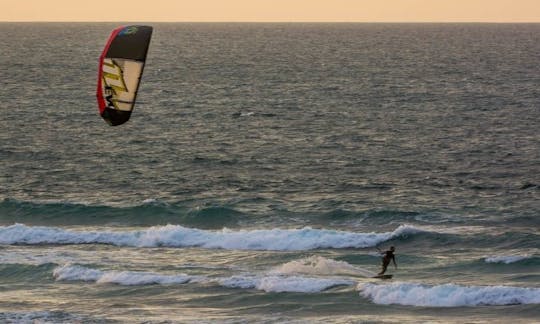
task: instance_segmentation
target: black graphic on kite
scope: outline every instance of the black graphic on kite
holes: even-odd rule
[[[112,126],[120,125],[128,121],[133,110],[137,94],[146,59],[148,49],[153,29],[149,26],[134,26],[123,26],[113,30],[100,57],[97,87],[97,97],[100,115]]]

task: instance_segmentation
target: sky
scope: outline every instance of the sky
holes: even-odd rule
[[[0,0],[0,21],[91,21],[132,22],[540,22],[540,0]]]

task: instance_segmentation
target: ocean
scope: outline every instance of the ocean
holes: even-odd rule
[[[110,32],[120,23],[0,23],[0,323],[532,323],[540,320],[540,24],[448,24],[156,23],[134,113],[127,124],[111,128],[99,117],[95,95],[98,59]],[[371,278],[380,268],[380,250],[395,246],[397,266],[389,265],[390,281]]]

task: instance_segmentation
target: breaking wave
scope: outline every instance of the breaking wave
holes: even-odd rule
[[[282,251],[306,250],[326,248],[357,248],[372,247],[391,239],[423,232],[423,230],[409,225],[402,225],[390,232],[376,233],[360,233],[334,230],[314,229],[307,227],[300,229],[234,230],[224,229],[217,231],[213,231],[189,228],[178,225],[155,226],[144,230],[128,231],[76,231],[53,227],[34,227],[21,224],[17,224],[0,228],[0,244],[24,244],[28,245],[51,244],[107,244],[119,246],[148,247],[164,246],[169,247],[193,247],[247,250],[277,250]]]
[[[436,285],[432,286],[414,283],[396,283],[385,285],[366,283],[358,286],[361,296],[368,298],[377,304],[396,304],[416,306],[437,307],[450,307],[471,306],[494,305],[536,304],[540,303],[540,288],[526,288],[506,286],[464,286],[453,284]]]
[[[499,255],[497,256],[493,256],[485,257],[484,259],[486,263],[501,263],[508,264],[513,263],[532,258],[532,256],[528,255]]]
[[[372,277],[376,275],[376,273],[350,264],[344,261],[340,261],[329,259],[319,256],[312,256],[304,259],[291,261],[273,269],[273,273],[284,274],[295,274],[300,273],[318,275],[352,275],[364,277]]]
[[[182,274],[166,275],[149,272],[125,271],[110,271],[95,269],[79,265],[65,264],[54,269],[53,275],[57,281],[81,281],[94,282],[98,284],[141,285],[148,285],[152,284],[165,285],[196,283],[212,283],[229,288],[254,289],[261,290],[267,292],[294,292],[311,293],[320,292],[335,286],[352,286],[354,281],[342,279],[320,278],[297,276],[271,275],[237,275],[229,277],[219,278],[212,278],[204,276],[197,276]]]
[[[123,285],[137,285],[160,284],[164,285],[171,284],[181,284],[193,281],[197,281],[199,277],[193,276],[189,276],[184,274],[172,275],[163,275],[147,272],[121,271],[104,271],[90,268],[78,265],[74,265],[66,264],[66,265],[55,268],[52,275],[58,280],[63,281],[89,281],[102,284],[107,283],[111,283]]]

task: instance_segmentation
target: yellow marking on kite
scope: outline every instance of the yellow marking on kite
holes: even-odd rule
[[[110,88],[110,93],[107,94],[113,96],[106,100],[113,104],[116,110],[118,108],[117,103],[118,99],[114,97],[116,97],[119,92],[128,92],[123,76],[122,69],[112,60],[108,59],[103,61],[102,77],[106,94]]]

